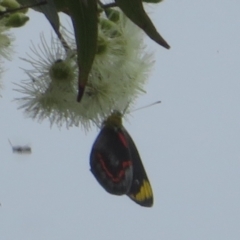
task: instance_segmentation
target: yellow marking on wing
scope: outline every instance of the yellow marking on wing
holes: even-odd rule
[[[144,180],[142,185],[138,193],[134,196],[132,194],[132,197],[138,201],[140,201],[140,202],[153,197],[153,194],[151,186],[149,182],[145,180]]]

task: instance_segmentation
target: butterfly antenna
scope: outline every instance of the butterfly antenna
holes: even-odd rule
[[[124,116],[127,111],[127,109],[128,109],[130,105],[130,101],[129,101],[124,109],[122,113],[122,116]]]
[[[154,105],[162,103],[160,102],[162,101],[157,101],[153,103],[147,105],[133,110],[132,112],[133,112],[143,109],[150,107]]]

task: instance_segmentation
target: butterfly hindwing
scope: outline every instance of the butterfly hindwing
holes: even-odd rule
[[[101,186],[108,192],[112,194],[118,195],[122,195],[127,193],[131,186],[133,175],[132,163],[129,149],[124,130],[120,127],[112,127],[104,126],[100,132],[98,136],[93,145],[92,150],[90,156],[90,161],[91,171]]]
[[[150,207],[153,205],[153,192],[145,170],[139,154],[135,144],[131,137],[127,132],[125,129],[125,135],[127,139],[131,155],[131,159],[133,163],[133,178],[131,187],[128,193],[127,194],[130,198],[141,206]]]

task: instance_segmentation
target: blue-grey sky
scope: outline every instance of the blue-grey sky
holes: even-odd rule
[[[239,15],[240,3],[234,0],[226,2],[213,0],[209,1],[167,0],[150,8],[151,16],[158,29],[171,46],[171,50],[165,50],[149,40],[146,41],[150,49],[155,52],[156,64],[146,87],[147,94],[139,98],[137,105],[142,106],[160,99],[162,104],[134,112],[124,125],[133,138],[139,150],[154,191],[154,206],[150,209],[139,206],[126,197],[113,196],[105,192],[89,171],[89,155],[93,141],[99,132],[95,128],[87,134],[80,128],[60,129],[56,127],[50,128],[48,120],[41,123],[26,119],[13,100],[18,94],[12,90],[13,83],[25,78],[19,67],[25,64],[17,58],[28,51],[30,40],[37,41],[39,37],[39,32],[45,30],[46,35],[50,35],[50,30],[44,18],[34,13],[30,14],[31,20],[26,27],[15,31],[16,36],[14,60],[6,65],[8,69],[4,76],[4,88],[1,92],[0,107],[1,111],[0,164],[0,240],[63,240],[94,239],[116,240],[125,239],[152,240],[156,239],[167,240],[240,240],[240,57],[240,35],[239,31],[240,21]],[[29,144],[32,148],[32,155],[14,155],[7,139],[16,145]]]

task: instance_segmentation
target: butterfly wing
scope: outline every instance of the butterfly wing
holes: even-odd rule
[[[142,206],[147,207],[151,207],[153,204],[153,192],[145,170],[139,154],[135,144],[131,137],[127,132],[125,129],[125,134],[128,142],[131,155],[131,159],[133,163],[133,178],[131,187],[128,193],[127,194],[133,201]]]
[[[92,150],[90,156],[90,161],[91,171],[101,186],[108,192],[115,195],[121,195],[126,194],[129,190],[131,186],[133,175],[132,162],[127,140],[124,131],[123,127],[112,127],[104,126],[100,132],[98,136],[93,145]]]

